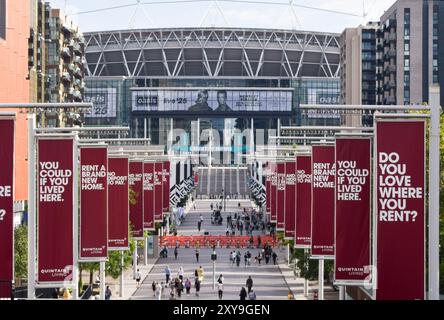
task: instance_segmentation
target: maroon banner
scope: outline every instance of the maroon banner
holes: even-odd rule
[[[37,282],[42,283],[68,283],[72,281],[74,259],[73,234],[73,194],[74,142],[72,138],[45,139],[41,138],[38,142],[38,190],[37,197],[38,219],[38,269]]]
[[[15,120],[11,118],[0,119],[0,137],[1,137],[0,152],[0,239],[0,298],[11,298],[12,282],[14,278],[14,246],[13,217],[14,177],[14,150]]]
[[[297,182],[296,193],[296,208],[295,231],[295,248],[311,248],[311,181],[312,183],[311,155],[298,155],[296,158],[296,165],[297,173],[296,178]]]
[[[109,214],[108,222],[109,250],[128,250],[129,246],[129,186],[128,182],[129,166],[128,157],[109,157],[108,162],[108,216]]]
[[[277,163],[277,175],[276,198],[277,228],[275,228],[279,231],[284,231],[285,227],[285,187],[286,181],[285,162]]]
[[[170,162],[168,161],[164,161],[163,164],[162,184],[163,188],[163,211],[165,212],[169,212],[170,208]]]
[[[370,138],[353,138],[337,137],[336,142],[335,156],[336,164],[336,182],[335,201],[336,205],[335,218],[335,280],[350,285],[362,285],[368,283],[370,272],[370,186],[371,142]]]
[[[296,161],[287,161],[285,165],[286,180],[285,197],[285,238],[294,239],[295,233],[295,228],[296,206]]]
[[[108,187],[107,183],[108,165],[108,158],[107,147],[85,147],[80,148],[80,169],[81,173],[80,186],[80,245],[79,260],[98,261],[102,261],[107,258],[108,254]]]
[[[270,212],[270,195],[271,183],[270,166],[270,162],[268,162],[266,168],[265,172],[266,182],[265,186],[266,190],[266,212]]]
[[[311,240],[311,256],[314,258],[321,258],[334,259],[334,220],[335,198],[335,189],[334,185],[335,179],[335,150],[334,146],[328,146],[316,145],[312,147],[312,223]]]
[[[271,165],[270,170],[271,168],[270,177],[271,182],[270,184],[271,188],[270,189],[270,213],[271,213],[270,217],[270,221],[273,223],[277,223],[276,201],[277,180],[276,163],[271,163]]]
[[[410,300],[425,299],[425,265],[426,255],[425,246],[426,242],[425,233],[425,201],[424,197],[425,189],[425,120],[377,120],[376,125],[376,147],[377,157],[376,194],[377,207],[376,228],[376,259],[377,281],[376,300]]]
[[[154,167],[154,221],[157,222],[162,222],[163,220],[163,191],[162,180],[163,162],[155,162]]]
[[[155,230],[154,219],[154,162],[144,162],[143,170],[144,174],[143,177],[143,188],[144,218],[143,229],[151,231]]]
[[[133,203],[130,203],[130,222],[132,227],[131,232],[133,237],[139,239],[144,237],[144,230],[143,226],[144,218],[143,191],[143,161],[130,161],[129,166],[129,188],[133,191],[134,201]]]

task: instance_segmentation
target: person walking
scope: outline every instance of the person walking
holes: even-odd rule
[[[202,266],[200,266],[198,270],[198,274],[199,282],[203,282],[204,280],[204,270]]]
[[[249,253],[245,252],[244,257],[244,261],[245,267],[247,267],[248,259],[248,254]]]
[[[153,280],[152,285],[153,296],[155,296],[156,289],[157,285],[157,283],[158,282],[154,281]]]
[[[177,261],[178,251],[178,246],[176,246],[174,250],[175,261],[176,259]]]
[[[219,275],[221,276],[219,276],[217,281],[218,283],[222,283],[223,285],[224,279],[224,278],[222,274]]]
[[[236,255],[236,264],[238,268],[240,265],[241,255],[239,250]]]
[[[196,296],[199,296],[201,282],[200,282],[199,278],[196,278],[195,280],[195,284]]]
[[[183,267],[181,266],[180,265],[178,272],[178,276],[180,281],[183,281],[184,271]]]
[[[239,292],[240,300],[246,300],[247,294],[248,296],[246,289],[243,287],[242,286],[240,293]]]
[[[170,282],[171,270],[168,265],[167,267],[166,265],[165,270],[166,283],[168,284]]]
[[[272,254],[273,264],[276,265],[277,257],[277,255],[275,251],[274,250]]]
[[[139,269],[138,268],[135,276],[135,278],[137,285],[138,288],[140,285],[141,278],[141,274]]]
[[[196,247],[195,252],[196,261],[199,262],[199,258],[200,252],[198,247],[197,249]]]
[[[162,292],[162,286],[163,282],[161,285],[161,283],[157,283],[156,286],[155,290],[155,294],[156,300],[161,300]]]
[[[105,300],[110,300],[112,295],[112,294],[111,290],[109,286],[106,287],[105,296]]]
[[[218,294],[219,300],[221,300],[223,296],[223,283],[219,282],[218,283],[217,285],[218,289]]]
[[[191,286],[191,282],[188,277],[185,282],[186,295],[189,296],[190,294]]]
[[[248,293],[250,293],[252,289],[253,283],[253,281],[250,275],[249,277],[246,281],[246,285],[248,289]]]
[[[252,289],[248,294],[249,300],[256,300],[256,295],[254,291]]]

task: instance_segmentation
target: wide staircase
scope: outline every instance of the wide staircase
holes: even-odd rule
[[[217,197],[224,193],[231,198],[244,198],[248,197],[250,192],[247,184],[248,178],[248,171],[247,167],[242,167],[235,166],[231,167],[198,167],[199,183],[197,190],[197,195],[202,198]]]

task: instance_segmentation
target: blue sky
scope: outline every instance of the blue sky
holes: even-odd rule
[[[239,3],[235,2],[215,1],[203,1],[192,3],[168,3],[158,4],[170,0],[140,0],[152,3],[143,5],[85,14],[77,14],[80,12],[121,5],[136,4],[138,0],[50,0],[52,6],[64,9],[74,22],[78,24],[83,32],[92,31],[125,29],[132,28],[190,27],[202,26],[207,27],[230,27],[277,28],[320,31],[329,32],[340,32],[347,27],[353,27],[371,20],[378,20],[382,13],[393,4],[396,0],[292,0],[295,4],[311,6],[332,10],[349,12],[361,16],[359,17],[330,13],[295,7],[293,12],[289,6]],[[272,0],[268,2],[275,2],[288,3],[290,0]],[[368,14],[362,18],[364,10]]]

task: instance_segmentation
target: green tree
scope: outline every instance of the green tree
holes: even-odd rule
[[[26,225],[19,225],[14,231],[14,255],[15,261],[14,265],[15,269],[15,274],[16,278],[27,278],[27,269],[28,265],[27,264],[28,244],[27,235],[28,229]]]

